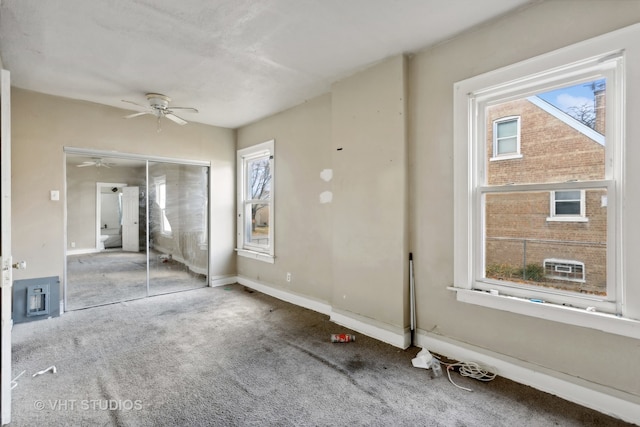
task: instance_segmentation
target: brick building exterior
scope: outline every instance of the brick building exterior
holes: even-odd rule
[[[538,285],[595,294],[604,294],[606,287],[606,271],[607,205],[606,190],[585,188],[583,192],[569,191],[563,193],[544,191],[487,194],[485,201],[485,263],[488,277],[510,280],[509,271],[524,270],[525,274],[517,279]],[[555,183],[604,179],[605,173],[604,120],[604,89],[596,94],[595,131],[534,96],[490,107],[487,111],[487,185]],[[494,137],[495,123],[502,120],[510,121],[519,128],[519,142],[517,151],[498,156]],[[554,212],[580,208],[579,215],[562,215]],[[581,193],[580,199],[566,201],[561,198]],[[530,274],[544,272],[542,276],[526,277],[528,269]],[[515,146],[513,141],[507,141],[511,151]]]

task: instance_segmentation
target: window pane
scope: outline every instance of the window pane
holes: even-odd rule
[[[565,201],[578,201],[581,199],[581,195],[579,190],[575,191],[556,191],[555,194],[555,200],[558,201],[562,200]]]
[[[563,87],[550,91],[542,91],[533,95],[486,107],[486,183],[492,185],[564,182],[571,180],[600,180],[605,178],[605,127],[606,85],[605,78]],[[503,117],[516,116],[520,117],[520,153],[523,158],[499,161],[489,161],[493,156],[493,123]],[[495,154],[516,152],[515,140],[508,139],[516,134],[516,121],[500,122],[496,127],[498,145]]]
[[[165,183],[161,183],[156,187],[158,188],[157,201],[158,204],[163,210],[166,206],[166,185]]]
[[[270,229],[269,218],[270,214],[269,210],[270,208],[269,204],[255,203],[251,203],[247,205],[247,215],[251,220],[250,224],[246,233],[245,232],[246,243],[256,245],[267,247],[269,246],[269,233]]]
[[[261,158],[249,161],[247,166],[248,178],[248,199],[256,200],[265,200],[270,198],[270,189],[271,177],[269,157],[266,156]]]
[[[568,202],[556,201],[555,214],[558,215],[573,215],[577,216],[581,214],[580,209],[580,202],[572,201]]]
[[[509,138],[503,139],[498,141],[498,154],[517,153],[517,140],[514,136],[513,138]]]
[[[501,122],[497,124],[497,138],[511,137],[517,135],[517,120],[513,120],[509,121]]]
[[[601,203],[606,194],[605,189],[586,189],[585,194],[586,215],[589,222],[547,222],[548,213],[549,193],[544,191],[501,193],[485,194],[485,251],[484,255],[485,277],[506,283],[523,284],[596,295],[606,295],[607,208]],[[570,206],[572,202],[559,202],[558,205]],[[549,260],[555,260],[552,268]]]

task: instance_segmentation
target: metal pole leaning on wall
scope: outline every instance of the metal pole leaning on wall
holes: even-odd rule
[[[412,253],[409,253],[409,271],[410,285],[409,289],[410,295],[410,324],[411,344],[413,347],[414,343],[416,322],[415,292],[415,287],[413,265],[413,260]]]

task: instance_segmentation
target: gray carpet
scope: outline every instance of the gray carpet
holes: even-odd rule
[[[207,286],[206,276],[192,273],[185,265],[173,259],[168,259],[158,252],[152,251],[149,258],[149,291],[147,295],[147,284],[146,253],[140,252],[124,252],[120,250],[109,250],[104,252],[67,256],[67,311],[100,305],[146,297],[148,295],[155,295],[192,289]]]
[[[410,361],[420,349],[412,348],[404,351],[359,334],[355,342],[343,344],[330,343],[330,333],[351,332],[330,322],[328,317],[235,285],[171,294],[66,313],[62,317],[15,325],[13,335],[13,377],[25,370],[13,392],[13,426],[111,426],[528,426],[622,426],[628,424],[500,377],[487,384],[453,374],[456,383],[474,389],[471,393],[456,388],[444,377],[431,379],[428,371],[413,368]],[[35,373],[54,365],[58,372],[31,377]]]

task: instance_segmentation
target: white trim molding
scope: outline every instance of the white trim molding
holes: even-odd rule
[[[222,275],[220,276],[215,276],[210,278],[210,287],[215,287],[231,285],[237,283],[237,277],[234,275]]]
[[[289,303],[324,314],[329,315],[331,312],[331,307],[329,304],[289,292],[285,290],[276,288],[256,281],[242,276],[236,276],[237,283]]]
[[[383,324],[372,319],[341,310],[334,309],[330,304],[322,302],[292,293],[286,290],[277,288],[242,276],[236,276],[237,283],[289,303],[321,313],[329,316],[332,322],[399,348],[406,349],[411,345],[411,337],[408,328],[393,330],[390,325]]]
[[[402,349],[408,348],[411,344],[411,337],[410,332],[407,327],[401,330],[393,331],[389,329],[389,325],[383,325],[373,319],[368,318],[344,311],[335,309],[331,309],[330,320],[335,323],[386,343]]]
[[[640,340],[640,321],[622,317],[607,313],[596,311],[595,307],[589,307],[585,309],[572,306],[553,303],[543,300],[497,294],[480,290],[468,290],[451,287],[447,288],[455,292],[457,301],[544,319],[561,323],[599,330],[605,332]]]
[[[430,351],[458,361],[474,361],[500,376],[554,395],[577,404],[590,408],[607,415],[632,423],[637,423],[640,410],[640,398],[630,394],[558,372],[524,361],[499,354],[424,331],[418,330],[416,337],[416,345]]]

